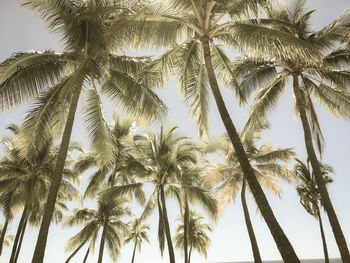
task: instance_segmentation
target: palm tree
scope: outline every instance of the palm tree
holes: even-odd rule
[[[201,186],[202,178],[204,170],[203,160],[199,159],[201,156],[197,156],[196,164],[191,164],[183,166],[178,175],[178,180],[181,187],[175,187],[173,184],[168,190],[169,194],[171,194],[177,199],[181,209],[180,210],[182,215],[183,223],[183,228],[184,233],[188,233],[190,209],[190,204],[195,205],[201,205],[213,220],[215,220],[218,212],[218,208],[216,200],[213,194],[208,190],[203,192],[203,187]],[[185,263],[189,262],[189,251],[188,234],[183,236],[183,245],[184,261]],[[197,196],[197,192],[203,193]]]
[[[211,225],[207,224],[203,224],[202,221],[204,217],[199,215],[191,209],[189,215],[189,219],[187,235],[188,240],[190,249],[189,248],[188,261],[186,262],[190,263],[191,258],[192,250],[197,250],[198,253],[203,255],[207,258],[207,252],[206,252],[210,245],[210,239],[206,233],[206,231],[212,231]],[[184,224],[180,224],[177,228],[177,233],[174,237],[174,241],[177,248],[182,250],[184,245],[183,241],[185,238],[185,232],[184,227],[185,228]],[[179,219],[182,220],[182,218]]]
[[[98,263],[102,263],[105,244],[106,242],[109,254],[113,261],[116,261],[119,254],[120,247],[123,243],[124,235],[128,233],[128,225],[122,221],[121,221],[123,217],[131,215],[131,210],[124,204],[128,201],[124,198],[117,198],[107,202],[98,199],[98,204],[96,209],[77,209],[73,215],[67,218],[65,225],[70,227],[77,225],[84,225],[83,229],[70,239],[67,244],[67,251],[75,250],[74,251],[65,262],[68,263],[71,259],[85,244],[89,244],[89,247],[85,256],[85,261],[90,251],[93,251],[98,237],[98,233],[102,230],[99,248]]]
[[[34,141],[29,142],[38,147],[42,147],[40,136],[50,131],[52,125],[61,119],[66,120],[60,149],[37,242],[32,261],[36,263],[42,263],[46,245],[48,232],[61,179],[79,98],[82,90],[87,93],[87,103],[85,109],[86,124],[93,140],[107,134],[101,107],[99,93],[103,93],[130,112],[135,112],[149,118],[162,116],[167,109],[149,87],[152,83],[152,79],[148,81],[139,76],[147,58],[131,58],[121,55],[115,51],[115,47],[120,47],[125,37],[124,31],[125,23],[113,26],[113,33],[119,28],[118,34],[111,35],[109,31],[110,25],[107,20],[118,16],[126,17],[131,11],[125,3],[117,4],[113,1],[91,0],[34,0],[25,2],[24,5],[39,12],[42,18],[52,32],[61,37],[64,47],[64,52],[58,53],[51,51],[38,52],[34,51],[17,53],[0,64],[0,105],[1,111],[28,100],[40,94],[31,111],[28,115],[23,134],[33,134]],[[105,156],[106,162],[112,154],[107,152]],[[21,143],[29,143],[22,139]]]
[[[42,138],[47,144],[39,151],[32,151],[23,159],[19,154],[21,145],[17,144],[15,139],[9,140],[2,140],[7,154],[0,163],[0,188],[2,197],[9,198],[4,200],[5,205],[20,206],[24,210],[17,208],[17,210],[23,210],[14,241],[11,255],[10,262],[17,262],[26,227],[28,222],[33,226],[38,225],[42,216],[43,208],[49,188],[51,178],[58,152],[58,148],[53,143],[53,137],[49,138]],[[79,193],[71,183],[72,180],[77,182],[76,175],[71,172],[68,168],[70,157],[68,156],[66,168],[64,170],[64,179],[60,187],[58,194],[58,201],[55,205],[54,214],[52,220],[57,224],[62,218],[62,210],[68,210],[63,201],[71,201],[78,198]],[[7,220],[12,217],[13,207],[5,207],[7,212]],[[12,125],[8,128],[18,134],[21,128]],[[72,144],[69,149],[69,153],[80,148],[77,144]]]
[[[94,172],[89,181],[90,181],[84,193],[84,197],[95,198],[96,195],[100,190],[101,185],[107,184],[114,185],[121,185],[134,182],[136,181],[125,165],[128,156],[126,146],[122,143],[127,137],[132,135],[137,128],[134,118],[128,117],[121,119],[117,111],[114,109],[113,116],[113,120],[112,124],[108,126],[108,139],[107,137],[108,143],[97,139],[91,146],[90,150],[86,153],[82,154],[74,164],[74,171],[80,174],[93,167],[97,168],[96,172]],[[109,163],[104,162],[105,152],[113,152],[113,157]],[[106,147],[110,147],[107,150]]]
[[[149,44],[155,47],[169,45],[174,47],[150,65],[150,71],[161,71],[167,74],[171,69],[180,80],[181,92],[190,106],[199,127],[199,132],[201,136],[208,130],[209,86],[214,97],[221,118],[241,164],[248,183],[264,218],[274,238],[278,248],[285,262],[299,262],[294,250],[277,221],[259,184],[253,175],[253,168],[251,167],[235,127],[229,114],[221,94],[217,79],[217,75],[230,87],[234,88],[241,102],[245,101],[236,83],[229,58],[225,54],[217,43],[241,44],[244,49],[257,53],[263,52],[267,54],[277,52],[279,57],[284,58],[292,56],[306,62],[313,58],[317,60],[318,54],[309,43],[270,28],[263,27],[249,21],[249,14],[257,12],[257,3],[266,3],[261,0],[236,0],[232,1],[220,0],[201,0],[197,1],[179,0],[172,0],[167,2],[166,7],[155,7],[157,11],[153,12],[151,7],[147,6],[146,11],[136,14],[132,21],[135,25],[135,34],[138,38],[135,45]],[[273,42],[274,48],[266,49],[265,47]],[[157,35],[158,39],[151,39],[148,35]],[[179,40],[182,44],[178,44],[175,40]],[[228,17],[233,19],[228,21]],[[176,36],[180,36],[180,41]]]
[[[208,187],[213,187],[220,184],[216,189],[218,202],[220,205],[220,211],[221,213],[228,203],[235,201],[237,193],[241,187],[241,201],[243,209],[245,221],[249,236],[254,258],[254,262],[262,262],[256,238],[251,221],[245,195],[247,186],[245,178],[236,153],[228,137],[224,136],[214,138],[211,140],[203,143],[203,153],[210,153],[214,152],[225,159],[225,164],[215,163],[207,167],[205,175],[203,178],[203,184]],[[276,148],[267,143],[263,144],[257,149],[256,143],[261,139],[260,134],[264,126],[261,127],[251,132],[244,132],[240,134],[243,145],[253,169],[256,177],[260,184],[273,193],[277,195],[281,190],[278,181],[278,176],[291,181],[293,177],[293,173],[286,168],[285,165],[295,153],[290,148]]]
[[[106,190],[102,198],[108,200],[124,194],[139,191],[140,194],[144,183],[150,183],[154,185],[154,189],[145,206],[143,213],[139,218],[142,223],[152,212],[157,206],[159,217],[158,232],[158,236],[161,254],[163,254],[165,242],[165,238],[168,246],[169,258],[171,263],[175,263],[175,256],[172,242],[167,210],[166,201],[166,196],[177,196],[178,201],[181,187],[185,187],[195,199],[206,201],[204,203],[213,208],[216,204],[206,191],[194,185],[183,185],[180,179],[181,169],[197,161],[198,147],[187,137],[181,136],[175,132],[177,127],[173,125],[166,129],[161,128],[159,135],[149,132],[142,135],[136,135],[132,138],[125,140],[130,158],[127,163],[129,173],[133,173],[139,178],[139,182],[112,187]]]
[[[317,49],[321,60],[310,61],[306,63],[301,60],[288,57],[284,59],[274,56],[262,56],[248,55],[236,64],[235,71],[241,79],[242,91],[247,94],[256,89],[256,95],[250,116],[248,128],[254,129],[255,124],[259,125],[260,119],[265,118],[266,113],[276,105],[279,97],[284,91],[289,78],[293,78],[292,85],[296,103],[296,107],[303,127],[305,144],[324,207],[327,213],[343,262],[350,262],[350,254],[341,228],[322,177],[322,173],[314,147],[313,140],[321,154],[323,146],[323,138],[314,105],[311,97],[312,93],[329,111],[337,116],[350,117],[350,95],[348,91],[348,84],[350,80],[349,70],[350,60],[350,48],[341,44],[348,25],[348,17],[344,15],[322,29],[318,31],[312,31],[310,20],[313,12],[305,9],[304,5],[305,1],[299,0],[293,2],[289,8],[272,9],[268,10],[268,18],[274,22],[267,23],[263,18],[261,22],[278,29],[283,33],[295,36]]]
[[[129,236],[124,240],[125,244],[132,242],[134,243],[134,247],[132,256],[131,263],[135,263],[134,262],[136,250],[137,248],[140,253],[141,251],[141,245],[145,240],[148,244],[149,242],[148,233],[147,233],[150,229],[149,225],[144,224],[139,221],[139,219],[136,219],[130,223],[131,227],[131,230]]]
[[[315,178],[315,174],[311,172],[308,161],[307,165],[300,160],[296,159],[297,162],[294,169],[298,180],[298,184],[296,188],[298,194],[300,198],[300,202],[307,212],[316,218],[319,222],[320,230],[325,258],[325,262],[329,263],[329,259],[328,254],[327,245],[325,236],[320,212],[321,200],[320,194],[318,190],[317,185]],[[328,173],[333,172],[332,168],[321,164],[322,172],[323,179],[326,184],[333,182],[331,178],[327,176]]]

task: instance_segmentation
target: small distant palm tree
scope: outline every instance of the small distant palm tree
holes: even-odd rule
[[[74,215],[68,217],[65,222],[65,226],[78,226],[83,225],[83,229],[69,240],[67,244],[67,251],[75,251],[69,256],[65,262],[68,263],[72,258],[84,245],[89,244],[89,247],[85,256],[87,259],[87,255],[94,250],[95,244],[97,240],[99,232],[102,231],[100,239],[98,263],[103,263],[103,255],[106,242],[109,254],[113,261],[116,261],[119,254],[120,248],[122,246],[125,234],[128,234],[128,225],[122,221],[123,217],[132,215],[131,211],[128,207],[124,207],[127,201],[125,198],[114,198],[116,199],[106,202],[98,199],[98,204],[96,209],[79,209],[75,211]]]
[[[234,202],[239,189],[241,188],[241,199],[246,225],[250,240],[255,262],[262,262],[258,246],[250,217],[245,195],[247,186],[245,178],[241,167],[237,159],[237,156],[230,142],[229,138],[225,137],[218,137],[203,143],[203,153],[209,153],[214,152],[225,158],[225,164],[216,163],[207,167],[206,174],[203,178],[203,184],[209,187],[213,187],[220,184],[216,189],[218,202],[221,212],[229,202]],[[264,127],[262,126],[252,132],[243,132],[241,135],[241,140],[257,179],[261,185],[276,195],[280,192],[280,186],[278,182],[278,176],[291,181],[293,174],[285,165],[295,153],[291,149],[275,148],[266,143],[258,148],[256,145],[259,140],[261,140],[260,133]]]
[[[189,250],[188,259],[187,263],[190,263],[191,259],[192,250],[196,250],[200,254],[204,255],[205,259],[207,256],[207,250],[211,243],[210,239],[206,232],[208,231],[212,231],[212,227],[208,224],[204,224],[203,221],[204,217],[199,215],[194,211],[190,209],[189,215],[188,230],[187,239],[188,237]],[[177,228],[177,233],[174,237],[175,246],[179,249],[183,251],[184,243],[183,241],[185,233],[184,228],[184,224],[180,224]],[[184,219],[180,218],[181,222]]]
[[[306,165],[300,159],[296,159],[297,162],[294,169],[298,183],[296,189],[298,194],[300,198],[300,202],[307,212],[316,218],[319,222],[320,231],[322,240],[325,260],[326,263],[329,263],[328,250],[321,217],[320,210],[322,203],[320,193],[319,193],[314,173],[311,170],[309,166],[309,160]],[[333,173],[333,169],[331,167],[320,164],[322,169],[322,173],[323,179],[326,184],[333,182],[332,178],[327,176],[328,173]]]
[[[141,245],[144,241],[148,243],[149,243],[148,233],[147,233],[150,229],[149,225],[148,225],[141,223],[139,219],[136,219],[130,223],[131,227],[130,225],[131,230],[128,236],[125,240],[125,244],[129,243],[130,242],[134,243],[134,247],[132,256],[131,263],[134,263],[135,256],[137,248],[140,253],[141,251]]]

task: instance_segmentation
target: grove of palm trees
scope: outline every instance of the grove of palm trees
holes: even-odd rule
[[[95,262],[99,263],[120,262],[185,262],[264,262],[270,260],[292,263],[305,262],[350,262],[349,158],[350,110],[350,3],[346,0],[329,1],[324,0],[4,0],[0,5],[0,230],[0,262],[21,263]]]

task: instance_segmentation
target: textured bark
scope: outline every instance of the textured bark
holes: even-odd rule
[[[135,255],[136,253],[137,239],[135,239],[135,243],[133,251],[131,263],[134,263]]]
[[[276,219],[264,193],[259,183],[254,175],[254,171],[251,166],[248,159],[239,136],[228,112],[220,91],[215,74],[211,60],[209,41],[207,37],[201,39],[204,54],[205,64],[211,89],[221,118],[231,141],[239,162],[242,168],[243,172],[260,211],[264,219],[268,226],[284,262],[289,263],[295,263],[300,262],[293,248]]]
[[[320,228],[320,230],[322,241],[323,246],[325,261],[325,263],[329,263],[329,259],[327,245],[325,236],[323,226],[321,217],[320,212],[319,210],[317,214]]]
[[[313,146],[311,130],[307,118],[305,104],[299,85],[298,75],[296,73],[293,77],[293,88],[296,100],[297,105],[299,110],[301,120],[304,133],[305,144],[307,152],[312,168],[321,198],[322,204],[328,216],[329,220],[339,251],[341,255],[341,258],[344,263],[350,263],[350,256],[346,241],[339,222],[330,199],[326,186],[323,179],[320,166]]]
[[[163,211],[163,215],[165,231],[167,242],[170,263],[175,263],[175,257],[174,252],[171,235],[169,222],[167,214],[167,210],[166,206],[164,190],[165,189],[161,188],[160,191],[162,206]]]
[[[9,217],[6,217],[5,223],[3,227],[0,239],[0,256],[2,253],[3,246],[5,238],[5,237],[7,230],[8,224],[10,220]]]
[[[67,259],[65,262],[66,263],[70,262],[70,261],[79,251],[86,243],[88,240],[88,238],[86,238],[72,253]]]
[[[105,241],[106,237],[107,226],[108,222],[108,217],[106,217],[103,225],[103,229],[101,237],[100,245],[99,250],[99,254],[97,263],[102,263],[104,248]]]
[[[61,184],[63,171],[70,141],[71,134],[78,102],[81,90],[81,85],[75,89],[70,107],[62,139],[54,172],[52,176],[52,179],[45,207],[41,225],[35,249],[32,260],[32,263],[43,263],[48,233],[56,201],[58,191]]]
[[[186,193],[185,192],[184,208],[185,212],[184,210],[184,262],[187,263],[188,263],[188,233],[189,215],[189,209],[187,197]]]
[[[254,231],[252,225],[250,218],[249,211],[247,206],[245,194],[246,186],[246,181],[243,177],[243,180],[241,192],[241,198],[245,221],[247,228],[253,253],[255,263],[262,263],[262,262],[258,246]]]
[[[21,217],[17,230],[15,238],[12,249],[11,256],[9,262],[9,263],[13,263],[15,262],[15,258],[18,247],[19,242],[22,231],[27,219],[27,214],[29,206],[29,204],[30,203],[26,202],[24,209],[22,213]]]
[[[84,257],[83,263],[86,263],[87,259],[89,255],[90,250],[90,246],[87,250],[87,251]]]
[[[15,256],[14,261],[14,263],[16,263],[18,259],[22,244],[22,243],[24,236],[28,220],[28,217],[25,221],[25,222],[22,229],[20,237],[19,242]]]

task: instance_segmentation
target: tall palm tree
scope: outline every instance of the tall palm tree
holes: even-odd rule
[[[306,149],[308,154],[325,210],[327,213],[343,262],[350,262],[350,256],[346,241],[322,177],[322,173],[315,150],[314,142],[321,154],[323,147],[323,138],[314,104],[311,98],[311,94],[332,113],[337,116],[350,117],[350,95],[348,91],[348,86],[350,79],[350,50],[348,46],[341,44],[349,24],[349,15],[344,15],[318,31],[313,31],[310,20],[313,12],[305,9],[303,0],[293,1],[289,8],[270,8],[267,12],[268,17],[273,23],[263,19],[261,21],[267,27],[275,27],[284,34],[292,35],[309,44],[321,54],[320,60],[306,62],[292,57],[282,58],[274,56],[262,56],[248,55],[236,64],[236,73],[240,76],[243,92],[247,94],[256,89],[256,94],[250,116],[248,128],[254,129],[255,124],[259,124],[261,118],[265,118],[266,113],[276,105],[279,97],[284,91],[289,78],[292,78],[292,85],[297,111],[302,124]]]
[[[27,117],[24,133],[33,134],[35,147],[42,147],[40,135],[48,132],[54,123],[61,119],[66,119],[61,145],[51,186],[32,262],[39,263],[43,261],[49,227],[58,191],[60,185],[72,129],[79,98],[82,90],[87,93],[86,116],[86,123],[93,141],[97,134],[107,134],[100,103],[99,93],[103,93],[130,112],[136,112],[150,118],[158,117],[164,114],[166,108],[155,94],[148,86],[152,84],[152,80],[147,81],[139,76],[147,58],[131,58],[121,55],[115,50],[121,46],[125,36],[124,32],[125,22],[113,26],[113,33],[119,28],[118,34],[110,35],[109,31],[110,25],[107,20],[116,16],[126,17],[131,11],[125,2],[115,4],[115,1],[89,0],[34,0],[25,2],[24,5],[39,12],[43,20],[51,31],[62,39],[64,52],[45,51],[41,52],[34,51],[17,53],[0,64],[0,106],[1,110],[12,107],[41,94]],[[106,162],[112,154],[107,152],[105,156]],[[22,138],[21,143],[28,143]]]
[[[146,204],[143,212],[139,218],[142,223],[152,212],[157,206],[159,215],[158,234],[159,243],[161,253],[163,254],[165,242],[167,242],[169,257],[171,263],[175,263],[175,257],[167,211],[166,200],[166,196],[178,196],[180,192],[180,187],[186,187],[193,197],[199,200],[205,200],[205,204],[214,208],[216,204],[206,191],[194,185],[181,185],[182,181],[179,178],[181,168],[189,164],[197,162],[198,147],[187,137],[182,136],[176,133],[177,127],[173,125],[166,129],[161,128],[159,135],[149,132],[142,135],[136,135],[132,138],[128,138],[125,142],[129,153],[131,157],[128,162],[129,172],[134,174],[139,177],[138,182],[112,187],[103,193],[103,198],[107,200],[117,196],[132,192],[139,191],[145,183],[150,183],[154,185],[153,191]]]
[[[148,244],[149,242],[148,233],[147,233],[150,229],[149,225],[145,224],[139,222],[139,219],[136,219],[130,223],[131,230],[129,235],[126,238],[124,242],[126,244],[133,241],[134,245],[133,252],[132,256],[131,263],[135,263],[134,262],[136,250],[137,248],[140,253],[141,251],[141,245],[145,240]]]
[[[300,202],[307,212],[316,218],[319,222],[320,231],[322,240],[323,247],[325,260],[326,263],[329,263],[328,250],[321,217],[320,210],[321,204],[322,206],[321,200],[320,193],[319,193],[314,173],[312,173],[309,166],[309,162],[306,164],[296,158],[297,162],[294,169],[298,180],[298,184],[296,187],[297,192],[300,198]],[[330,183],[334,180],[327,176],[328,173],[333,172],[333,169],[324,165],[321,165],[323,179],[326,184]]]
[[[207,114],[209,107],[209,86],[213,95],[221,118],[238,156],[248,183],[264,218],[275,240],[277,246],[285,262],[295,262],[299,261],[289,241],[278,223],[256,178],[252,176],[253,172],[235,127],[229,114],[222,96],[218,83],[217,76],[227,85],[235,89],[238,97],[244,102],[232,71],[229,59],[217,43],[239,44],[245,49],[256,53],[263,52],[268,54],[277,52],[280,57],[285,59],[287,55],[307,62],[311,58],[317,58],[318,54],[309,43],[270,28],[262,27],[250,22],[249,15],[258,12],[257,4],[266,2],[262,0],[236,0],[232,1],[218,0],[172,0],[167,2],[166,7],[157,7],[154,13],[149,5],[144,13],[136,14],[132,20],[137,37],[136,45],[148,44],[158,46],[171,45],[172,49],[165,53],[162,57],[151,64],[149,72],[160,70],[166,74],[172,69],[180,80],[181,92],[192,109],[193,115],[198,124],[200,136],[208,130],[208,121]],[[148,35],[157,35],[158,39],[151,39]],[[274,48],[266,49],[267,45],[273,43]],[[176,40],[181,41],[181,44],[177,44]]]
[[[48,192],[51,179],[58,153],[58,147],[54,145],[53,137],[49,138],[43,138],[47,144],[39,150],[35,151],[31,151],[24,158],[20,156],[19,152],[22,145],[18,145],[15,139],[9,140],[2,140],[2,143],[6,145],[6,155],[0,163],[0,189],[3,196],[12,198],[9,200],[5,200],[5,202],[10,202],[22,207],[21,218],[17,230],[11,254],[10,262],[17,262],[26,227],[28,222],[33,226],[39,224],[43,213],[43,208]],[[60,187],[58,194],[58,202],[56,203],[52,220],[57,223],[62,219],[62,210],[68,210],[63,201],[71,201],[78,198],[79,193],[71,183],[70,181],[77,181],[77,177],[70,171],[68,166],[70,159],[68,155],[67,164],[64,170],[64,179]],[[80,146],[71,144],[69,151],[69,155],[72,150],[80,149]],[[20,131],[21,128],[11,125],[9,128],[13,131]],[[6,208],[7,211],[12,208]],[[13,203],[12,199],[16,200]]]
[[[231,202],[234,202],[241,187],[241,201],[243,209],[245,221],[249,236],[254,258],[254,262],[262,262],[256,238],[250,217],[245,195],[247,186],[246,181],[235,151],[228,137],[217,137],[209,141],[203,143],[203,153],[210,153],[214,152],[225,159],[225,164],[215,163],[207,167],[206,174],[203,179],[203,184],[209,187],[213,187],[220,184],[216,189],[218,202],[220,205],[220,212]],[[244,132],[240,134],[243,145],[253,169],[256,177],[260,184],[270,191],[275,194],[279,194],[280,190],[280,186],[278,182],[278,176],[291,181],[293,177],[293,173],[286,168],[286,164],[295,153],[289,148],[276,148],[267,143],[263,144],[259,147],[256,146],[257,142],[261,139],[260,134],[264,126],[251,132]]]
[[[210,239],[206,233],[208,231],[212,231],[211,225],[202,223],[204,217],[199,215],[194,211],[190,209],[189,216],[189,220],[187,233],[189,246],[188,263],[190,263],[191,258],[192,250],[197,250],[198,253],[203,255],[207,258],[207,250],[211,244]],[[184,244],[183,240],[186,232],[184,228],[185,228],[184,224],[180,224],[177,228],[177,233],[174,237],[175,246],[179,249],[183,249]],[[182,220],[182,218],[179,219]]]
[[[116,261],[119,254],[120,248],[123,243],[124,235],[128,233],[128,225],[122,221],[123,217],[131,215],[131,210],[124,204],[128,201],[124,198],[117,198],[107,202],[98,199],[98,204],[96,209],[77,209],[73,215],[67,218],[65,225],[70,227],[77,225],[83,225],[83,229],[70,239],[67,244],[67,251],[75,250],[74,251],[65,262],[68,263],[71,259],[85,244],[89,244],[89,248],[85,257],[86,260],[88,253],[93,251],[98,237],[99,232],[101,232],[100,243],[99,248],[98,263],[102,263],[105,245],[106,242],[109,254],[113,261]]]

